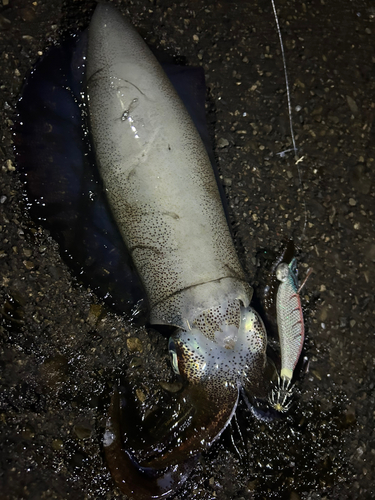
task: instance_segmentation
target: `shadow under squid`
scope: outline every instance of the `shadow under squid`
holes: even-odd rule
[[[242,393],[247,401],[267,396],[267,335],[261,316],[250,306],[252,292],[236,253],[227,222],[205,119],[205,88],[203,70],[159,63],[135,29],[110,5],[99,3],[88,30],[79,37],[72,37],[51,49],[30,74],[19,102],[14,137],[17,164],[26,185],[27,198],[32,215],[49,229],[59,244],[63,255],[78,275],[119,312],[137,324],[147,323],[175,328],[169,342],[172,369],[185,382],[172,405],[152,427],[137,419],[136,402],[128,387],[118,387],[112,394],[103,442],[107,462],[116,484],[128,497],[143,500],[171,496],[178,490],[194,468],[198,457],[216,441],[231,421]],[[135,436],[134,427],[143,437]]]

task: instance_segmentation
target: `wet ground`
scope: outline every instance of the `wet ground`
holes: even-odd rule
[[[310,371],[298,381],[299,396],[287,419],[269,424],[257,421],[241,404],[238,414],[246,445],[242,445],[235,432],[227,433],[200,462],[177,499],[339,499],[372,498],[375,470],[374,308],[375,250],[374,225],[375,113],[375,11],[372,0],[336,1],[278,2],[290,82],[294,128],[301,161],[296,165],[292,154],[281,157],[276,155],[291,146],[282,59],[270,1],[235,2],[193,1],[178,4],[168,1],[136,0],[128,3],[115,1],[128,14],[147,41],[185,59],[189,65],[203,65],[207,78],[210,125],[215,138],[219,168],[229,201],[231,219],[240,258],[255,288],[263,281],[267,266],[286,239],[292,236],[299,248],[300,275],[311,265],[315,270],[303,294],[307,334],[306,349]],[[58,248],[46,231],[29,219],[12,152],[11,127],[16,103],[24,78],[40,54],[64,32],[86,26],[92,9],[91,1],[3,0],[0,15],[2,145],[1,149],[0,206],[1,388],[0,400],[1,446],[0,499],[74,498],[107,499],[121,496],[114,486],[103,459],[101,440],[109,387],[121,371],[126,371],[141,401],[173,379],[167,356],[167,340],[154,331],[133,330],[126,320],[107,310],[90,291],[82,287],[60,258]]]

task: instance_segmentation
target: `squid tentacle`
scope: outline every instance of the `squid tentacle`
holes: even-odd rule
[[[130,451],[124,448],[121,431],[120,398],[119,393],[116,389],[111,397],[103,443],[105,456],[114,481],[118,487],[129,499],[146,500],[164,498],[169,497],[185,481],[192,471],[196,463],[197,458],[193,457],[188,460],[170,467],[166,467],[162,470],[158,470],[140,465]]]

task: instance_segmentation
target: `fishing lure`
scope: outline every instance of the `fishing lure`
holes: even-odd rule
[[[294,371],[300,357],[304,342],[305,334],[304,321],[300,293],[313,269],[309,270],[301,286],[298,286],[297,271],[297,262],[294,257],[289,264],[283,262],[278,265],[276,269],[276,279],[281,282],[278,287],[276,299],[276,313],[281,355],[281,367],[280,376],[278,380],[277,388],[272,390],[269,400],[271,405],[278,411],[285,412],[290,408],[292,391],[291,383]]]

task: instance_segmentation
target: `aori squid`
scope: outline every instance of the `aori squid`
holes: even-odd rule
[[[83,56],[74,55],[71,60],[55,62],[54,70],[64,82],[59,88],[54,82],[40,90],[43,75],[49,71],[43,61],[32,77],[20,102],[15,138],[17,156],[28,180],[37,192],[46,172],[33,174],[30,162],[40,162],[47,148],[51,162],[59,161],[63,151],[58,151],[60,118],[56,117],[55,99],[67,99],[63,119],[74,113],[87,121],[81,136],[72,134],[70,148],[78,151],[78,143],[89,135],[88,157],[93,153],[115,224],[113,240],[126,247],[146,293],[149,305],[149,322],[153,325],[167,325],[176,329],[168,342],[173,370],[185,380],[185,387],[176,398],[176,411],[165,415],[158,432],[146,432],[140,449],[132,448],[131,423],[121,416],[123,406],[131,405],[131,396],[115,391],[111,400],[104,438],[104,447],[109,467],[117,485],[129,497],[139,499],[168,497],[185,481],[194,466],[198,454],[207,450],[229,424],[236,409],[241,390],[251,397],[263,392],[267,337],[262,319],[250,305],[252,292],[235,251],[210,158],[200,134],[169,78],[139,34],[111,5],[99,3],[96,8],[87,35],[82,38]],[[86,191],[90,194],[78,203],[82,210],[90,207],[86,218],[109,219],[95,203],[101,198],[94,178],[90,177]],[[26,123],[27,114],[40,102],[50,114],[48,123],[42,123],[36,115],[33,126]],[[85,223],[82,238],[88,248],[112,233],[108,229],[104,236],[93,238]],[[42,210],[46,202],[45,195],[34,194]],[[114,259],[115,249],[109,267],[117,269]],[[294,367],[300,353],[299,347],[292,362]],[[78,235],[76,231],[71,247],[75,247]],[[76,73],[79,84],[69,74]],[[28,155],[30,141],[33,153]]]

